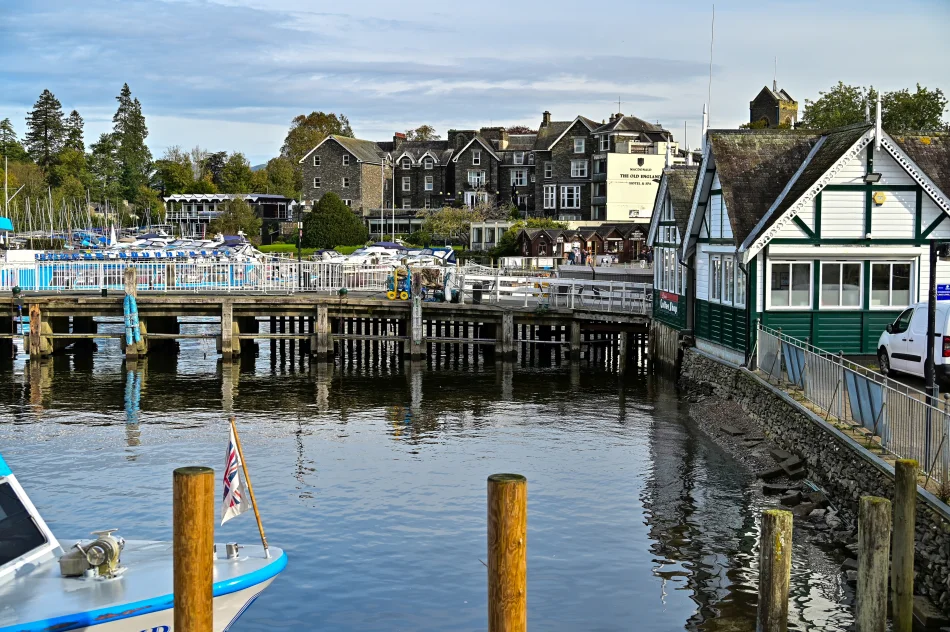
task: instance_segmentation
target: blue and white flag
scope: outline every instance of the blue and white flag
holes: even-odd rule
[[[231,427],[226,459],[226,466],[224,470],[223,485],[222,524],[247,510],[249,503],[244,497],[241,487],[241,480],[240,476],[241,460],[238,451],[233,427]]]

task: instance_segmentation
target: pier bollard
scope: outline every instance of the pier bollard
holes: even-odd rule
[[[488,632],[527,632],[526,590],[527,564],[526,558],[527,494],[527,483],[524,475],[501,473],[488,476],[487,510],[488,580]]]
[[[773,509],[763,511],[761,526],[759,566],[759,587],[756,632],[783,632],[787,631],[788,613],[789,587],[792,551],[793,516],[789,511]]]
[[[183,467],[173,471],[173,553],[174,629],[189,632],[213,632],[213,588],[214,492],[214,471],[207,467]]]
[[[893,632],[911,632],[913,624],[913,596],[915,541],[915,514],[916,506],[918,461],[908,459],[900,459],[895,462],[895,491],[893,509],[893,545],[891,569],[892,613]]]
[[[860,498],[858,532],[858,576],[856,600],[857,632],[885,632],[888,595],[888,579],[891,521],[891,503],[887,499],[869,496]]]

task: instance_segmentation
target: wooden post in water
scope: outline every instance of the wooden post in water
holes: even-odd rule
[[[783,632],[787,631],[790,569],[791,569],[793,518],[791,512],[777,509],[763,511],[761,526],[759,570],[759,587],[756,632]]]
[[[860,498],[859,509],[858,538],[858,575],[856,601],[856,610],[857,632],[885,632],[887,613],[889,556],[891,524],[891,503],[887,499],[869,496]]]
[[[502,473],[488,476],[487,526],[488,530],[488,632],[527,632],[526,589],[527,565],[526,559],[527,495],[527,479],[523,475]]]
[[[213,590],[214,488],[214,471],[207,467],[184,467],[173,471],[173,550],[174,562],[173,575],[174,629],[191,632],[213,632]]]
[[[513,360],[517,358],[517,352],[514,341],[515,330],[514,321],[514,314],[510,311],[505,311],[502,315],[500,326],[496,330],[498,335],[496,347],[496,355],[503,360]]]
[[[895,462],[895,491],[893,507],[893,543],[891,577],[893,632],[911,632],[913,624],[913,599],[915,536],[915,512],[916,506],[918,461],[909,459],[900,459]]]
[[[582,342],[581,325],[580,321],[573,319],[570,323],[569,355],[571,360],[580,360],[581,356]]]

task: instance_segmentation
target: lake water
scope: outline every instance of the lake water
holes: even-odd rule
[[[757,517],[763,508],[755,479],[696,428],[670,382],[632,367],[623,376],[597,362],[529,367],[466,361],[414,369],[391,357],[353,359],[328,366],[272,355],[269,343],[261,343],[259,357],[223,368],[207,341],[187,340],[177,358],[153,356],[127,372],[114,341],[101,342],[96,355],[69,354],[32,367],[21,358],[0,363],[0,450],[59,537],[85,537],[91,529],[118,528],[127,539],[171,539],[171,470],[184,464],[223,468],[229,412],[236,417],[269,542],[288,551],[289,566],[234,627],[235,632],[290,630],[484,630],[486,626],[486,476],[496,472],[518,472],[529,480],[528,565],[529,624],[532,630],[754,630],[756,596]],[[843,630],[851,623],[850,594],[833,559],[819,549],[796,542],[792,583],[792,630]],[[216,541],[258,542],[250,513],[217,528]]]

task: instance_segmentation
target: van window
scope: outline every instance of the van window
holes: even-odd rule
[[[1,483],[0,488],[0,565],[10,562],[46,543],[46,539],[33,520],[9,483]]]
[[[914,312],[914,308],[909,308],[899,315],[893,326],[893,333],[897,334],[906,332],[910,324],[912,316]]]

